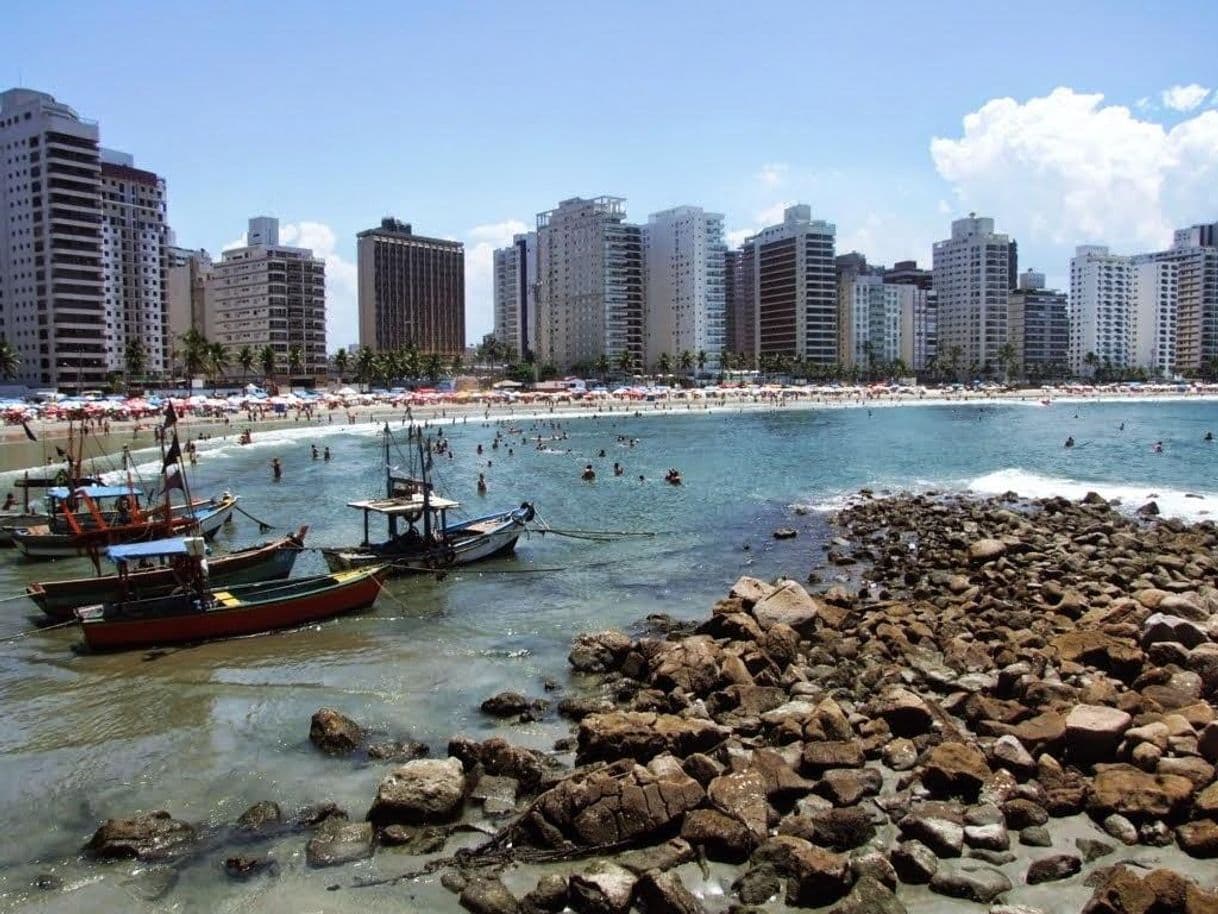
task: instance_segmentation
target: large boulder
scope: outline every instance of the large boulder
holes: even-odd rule
[[[616,711],[603,714],[590,715],[580,722],[578,736],[577,765],[597,761],[614,761],[626,758],[644,762],[666,752],[682,758],[690,754],[709,750],[731,734],[727,729],[707,720],[682,718],[674,715],[639,712]]]
[[[368,822],[350,823],[332,818],[320,827],[306,845],[306,861],[310,867],[319,868],[340,865],[371,857],[373,853],[374,832],[372,824]]]
[[[1008,547],[1006,543],[996,539],[988,538],[975,541],[968,547],[968,557],[971,564],[980,565],[996,560],[1006,554]]]
[[[1078,629],[1061,634],[1051,640],[1051,644],[1062,661],[1088,665],[1112,674],[1123,680],[1130,680],[1136,677],[1141,670],[1145,658],[1141,650],[1133,643],[1116,638],[1096,629]]]
[[[1205,628],[1196,622],[1162,612],[1155,612],[1146,619],[1142,627],[1141,642],[1144,649],[1158,642],[1175,642],[1181,644],[1188,650],[1209,640]]]
[[[691,845],[702,849],[708,859],[732,863],[743,862],[758,844],[757,836],[740,821],[716,809],[694,809],[685,815],[681,829],[681,837]]]
[[[707,789],[708,797],[714,806],[746,826],[758,841],[764,840],[767,834],[770,807],[767,798],[767,782],[761,773],[751,769],[725,774],[712,780]]]
[[[704,635],[695,635],[673,642],[661,642],[652,649],[649,661],[649,682],[654,686],[665,691],[680,689],[691,695],[706,696],[716,688],[721,678],[720,665],[722,651],[710,636]]]
[[[581,914],[625,914],[631,906],[637,877],[628,870],[612,862],[603,860],[592,864],[585,872],[571,875],[569,882],[569,900],[572,907]]]
[[[1080,704],[1074,707],[1066,717],[1066,747],[1071,760],[1084,764],[1112,760],[1123,735],[1133,721],[1129,714],[1119,709],[1105,706]]]
[[[1194,783],[1183,776],[1147,773],[1127,764],[1101,766],[1093,781],[1088,807],[1093,814],[1103,815],[1117,813],[1136,821],[1170,816],[1183,807],[1194,791]]]
[[[516,826],[522,842],[534,847],[551,848],[588,847],[644,838],[677,828],[683,815],[703,802],[705,794],[701,786],[668,760],[657,760],[648,768],[623,759],[617,763],[568,777],[538,797]]]
[[[473,914],[517,914],[520,910],[520,903],[497,876],[479,876],[470,880],[461,891],[459,898],[460,905]]]
[[[900,687],[889,689],[878,701],[873,704],[873,714],[884,719],[893,734],[898,737],[913,737],[929,732],[934,722],[934,716],[930,708],[922,698],[910,690]]]
[[[633,641],[626,635],[617,631],[610,630],[596,633],[585,633],[576,637],[568,658],[569,663],[576,672],[589,673],[606,673],[617,669],[633,647]]]
[[[923,760],[922,783],[934,795],[974,798],[991,773],[983,752],[973,747],[959,742],[946,742],[934,747]]]
[[[450,821],[459,813],[465,796],[466,782],[460,759],[450,757],[445,759],[422,759],[409,762],[395,769],[380,782],[376,798],[368,814],[368,820],[381,827],[391,824],[424,824]]]
[[[1012,883],[1003,873],[992,867],[974,863],[954,863],[941,866],[930,881],[931,891],[950,897],[963,899],[987,905],[1004,893],[1012,889]]]
[[[644,874],[637,884],[636,891],[637,896],[650,914],[705,914],[706,909],[684,884],[676,872],[670,870],[661,872],[652,871]]]
[[[154,811],[127,818],[106,820],[96,831],[84,848],[85,852],[96,859],[109,860],[134,858],[145,862],[166,860],[181,856],[191,848],[197,837],[195,829],[187,823],[174,819],[166,811]]]
[[[335,709],[321,708],[312,715],[310,726],[309,739],[316,747],[325,752],[336,755],[348,755],[357,748],[363,739],[363,729],[351,719]]]
[[[511,745],[504,739],[497,737],[480,742],[463,737],[457,737],[449,741],[448,754],[459,759],[468,771],[480,766],[485,774],[512,778],[517,781],[523,791],[527,793],[533,793],[540,784],[546,772],[545,757],[537,751]]]
[[[804,633],[813,625],[819,616],[819,604],[797,581],[787,580],[755,604],[751,609],[751,613],[763,630],[777,624],[783,624]]]

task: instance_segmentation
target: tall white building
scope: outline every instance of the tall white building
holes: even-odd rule
[[[205,287],[212,268],[212,259],[205,249],[194,250],[177,247],[170,244],[166,249],[167,270],[166,279],[166,317],[169,352],[168,357],[170,371],[180,366],[180,338],[193,328],[207,336]]]
[[[298,352],[301,365],[292,373],[294,377],[315,377],[327,370],[325,311],[325,263],[308,249],[284,246],[278,244],[278,220],[261,217],[250,221],[248,238],[257,238],[259,243],[224,251],[220,262],[214,264],[206,282],[206,332],[210,342],[223,344],[232,356],[247,345],[257,354],[268,345],[276,354],[278,372],[288,373],[291,353]]]
[[[1121,369],[1134,367],[1134,274],[1132,258],[1111,253],[1105,245],[1083,245],[1076,248],[1075,256],[1071,260],[1069,309],[1070,319],[1070,369],[1077,374],[1093,375],[1097,368],[1108,366]]]
[[[517,357],[524,358],[535,349],[536,339],[537,234],[531,232],[515,235],[511,245],[494,251],[493,260],[494,326],[495,339]]]
[[[764,229],[744,243],[751,248],[754,286],[755,356],[787,356],[819,365],[832,365],[838,361],[838,330],[837,279],[835,261],[835,225],[821,220],[812,220],[809,205],[799,204],[786,208],[783,223]]]
[[[1007,302],[1016,271],[1015,245],[1007,235],[995,233],[993,219],[970,215],[952,222],[952,237],[933,246],[933,286],[937,300],[938,357],[942,365],[954,359],[958,368],[999,371],[1003,368],[997,354],[1007,342]]]
[[[643,276],[641,232],[639,226],[625,223],[625,199],[605,196],[590,199],[576,198],[561,201],[557,208],[537,215],[537,342],[538,360],[566,368],[578,365],[591,368],[603,355],[616,365],[628,353],[633,369],[643,366]]]
[[[1131,312],[1132,343],[1130,356],[1132,366],[1146,369],[1153,377],[1170,378],[1174,373],[1177,363],[1177,350],[1179,319],[1179,281],[1180,263],[1170,260],[1162,260],[1152,257],[1133,257],[1133,298]]]
[[[103,148],[100,152],[103,219],[102,223],[103,289],[105,304],[107,369],[111,371],[125,371],[127,347],[137,343],[143,347],[144,374],[161,374],[167,369],[170,346],[167,329],[167,252],[166,199],[164,179],[151,172],[136,168],[131,155]]]
[[[55,387],[68,391],[100,387],[106,381],[106,312],[103,291],[103,212],[97,123],[84,119],[46,93],[17,88],[0,93],[0,334],[15,348],[22,362],[14,380],[32,386]]]
[[[717,371],[725,342],[725,267],[724,216],[695,206],[681,206],[650,215],[643,229],[645,292],[645,361],[648,366],[656,366],[662,354],[668,354],[676,368],[683,353],[705,353],[705,368]]]
[[[1176,231],[1173,245],[1169,250],[1141,256],[1138,260],[1147,259],[1177,264],[1178,295],[1175,355],[1175,368],[1185,374],[1210,373],[1218,362],[1218,223],[1196,225]]]
[[[892,363],[903,356],[902,321],[902,290],[914,288],[885,284],[879,273],[850,276],[839,286],[841,333],[841,364],[845,367],[865,370]],[[906,294],[911,301],[913,296]]]
[[[934,291],[910,284],[898,284],[891,287],[898,291],[900,322],[900,358],[907,368],[915,372],[925,370],[935,357],[937,333],[937,317]]]

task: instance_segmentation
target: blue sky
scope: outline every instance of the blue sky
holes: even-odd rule
[[[170,220],[182,245],[218,251],[240,237],[250,214],[278,215],[290,238],[314,245],[328,257],[331,300],[331,348],[354,340],[354,234],[393,213],[421,233],[461,239],[467,243],[467,326],[471,341],[490,328],[489,252],[566,196],[625,196],[631,219],[684,202],[723,212],[734,239],[773,220],[784,203],[801,201],[838,226],[840,252],[857,247],[877,262],[928,257],[952,218],[975,208],[1018,239],[1021,259],[1061,283],[1075,243],[1098,242],[1131,252],[1165,243],[1171,225],[1218,220],[1217,68],[1218,4],[1210,3],[816,3],[367,3],[357,4],[24,3],[11,9],[0,82],[45,90],[101,124],[103,144],[126,151],[168,180]]]

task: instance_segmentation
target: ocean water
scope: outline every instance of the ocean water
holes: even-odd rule
[[[482,699],[506,687],[539,696],[549,675],[571,692],[564,659],[571,637],[583,630],[631,626],[650,613],[700,618],[740,574],[802,578],[819,565],[832,511],[862,486],[881,491],[933,489],[1078,497],[1093,489],[1132,509],[1154,496],[1164,513],[1195,519],[1218,515],[1218,443],[1202,442],[1206,430],[1218,431],[1218,403],[1169,401],[1132,403],[978,404],[890,408],[624,415],[558,419],[517,417],[501,423],[507,442],[492,450],[494,429],[479,421],[441,426],[455,456],[437,459],[436,486],[473,516],[532,500],[543,520],[556,529],[644,533],[603,542],[534,533],[522,539],[515,556],[434,578],[395,580],[372,610],[301,630],[181,649],[96,656],[80,652],[73,629],[30,632],[33,607],[21,598],[0,601],[0,670],[0,910],[352,911],[391,901],[408,909],[457,909],[432,877],[392,888],[325,891],[331,884],[412,870],[419,860],[385,849],[367,863],[330,871],[309,871],[303,860],[304,836],[290,836],[265,847],[280,863],[279,877],[232,883],[220,870],[225,842],[177,871],[177,886],[161,900],[147,901],[137,865],[88,865],[76,854],[103,818],[160,808],[193,822],[219,828],[256,800],[275,799],[285,810],[332,799],[362,817],[387,766],[322,757],[307,742],[309,717],[319,706],[337,707],[385,736],[426,740],[441,755],[450,735],[501,736],[543,749],[567,731],[561,721],[498,725],[477,710]],[[266,432],[247,448],[223,441],[203,442],[191,482],[196,493],[238,492],[245,510],[284,531],[308,522],[310,547],[358,542],[361,517],[345,503],[382,492],[381,448],[375,425]],[[0,599],[19,594],[27,581],[88,573],[87,563],[26,564],[0,554]],[[263,540],[253,522],[242,516],[218,541],[233,548]],[[39,873],[54,873],[66,887],[48,892],[30,886]],[[323,571],[321,556],[307,551],[297,564],[297,574]],[[661,480],[670,465],[680,468],[686,484],[673,488]],[[313,441],[335,452],[330,464],[309,458]],[[778,525],[797,528],[798,538],[776,542],[770,534]],[[285,464],[284,480],[272,483],[269,462],[276,455]],[[594,483],[578,478],[587,462],[598,470]],[[490,483],[487,496],[475,493],[480,471]]]

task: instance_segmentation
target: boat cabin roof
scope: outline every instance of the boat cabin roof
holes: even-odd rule
[[[106,551],[107,558],[116,563],[127,562],[144,558],[153,558],[190,555],[186,539],[182,537],[174,537],[135,543],[111,545]]]
[[[424,499],[421,493],[407,497],[371,499],[350,502],[347,506],[378,514],[401,516],[418,516],[423,512]],[[459,506],[459,502],[433,495],[429,498],[429,506],[432,511],[448,510]]]
[[[59,486],[48,489],[48,495],[53,499],[64,500],[74,495],[84,495],[94,499],[103,498],[116,498],[124,496],[138,496],[137,492],[126,486],[87,485],[78,487],[73,490],[63,486]]]

